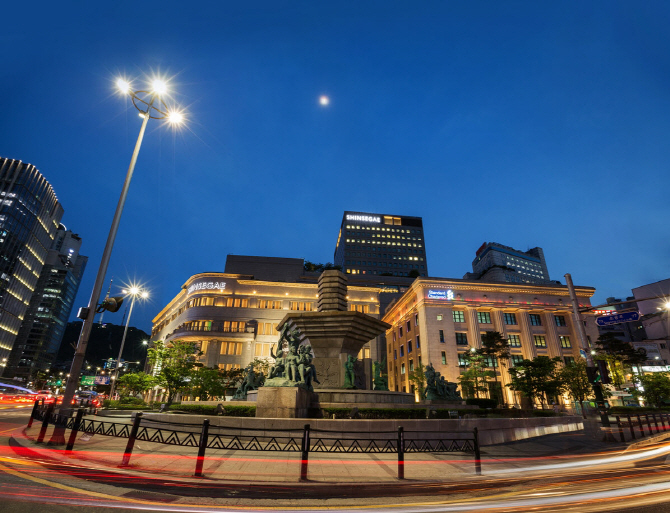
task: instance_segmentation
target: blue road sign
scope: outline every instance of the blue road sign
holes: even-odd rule
[[[633,312],[628,312],[617,314],[598,317],[596,320],[597,325],[604,326],[628,322],[638,321],[640,317],[639,312],[635,311],[631,311]]]

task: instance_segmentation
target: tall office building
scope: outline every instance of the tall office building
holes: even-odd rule
[[[525,252],[493,242],[483,244],[477,251],[475,258],[472,263],[473,273],[466,273],[463,279],[499,282],[516,283],[544,284],[551,283],[542,248],[536,247]]]
[[[49,252],[8,360],[4,375],[16,377],[29,378],[37,371],[44,371],[50,368],[58,352],[88,258],[79,254],[82,241],[80,237],[61,224],[58,229],[51,248]]]
[[[344,213],[334,255],[334,264],[342,267],[342,272],[349,274],[357,274],[406,277],[416,274],[420,276],[428,276],[428,272],[422,217],[414,217],[345,211]]]
[[[63,213],[63,209],[51,186],[38,170],[32,165],[15,160],[0,157],[0,376],[6,367],[6,362],[17,336],[49,250],[51,247]]]

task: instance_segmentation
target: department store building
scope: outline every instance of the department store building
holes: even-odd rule
[[[175,297],[153,320],[152,341],[162,340],[167,343],[176,340],[196,341],[204,355],[199,360],[207,367],[218,367],[222,369],[243,368],[256,358],[268,358],[272,347],[276,347],[279,337],[276,327],[288,312],[316,311],[317,287],[316,276],[308,282],[262,280],[250,274],[216,273],[200,273],[189,278]],[[379,318],[379,287],[348,286],[348,308]],[[376,358],[375,344],[368,342],[361,351],[359,358]],[[289,262],[295,260],[302,266],[302,259],[281,259]]]
[[[572,305],[567,286],[558,284],[511,284],[440,278],[417,278],[403,295],[388,307],[382,320],[393,326],[386,332],[389,390],[408,392],[413,390],[408,374],[418,365],[432,364],[448,381],[459,383],[458,378],[466,368],[465,353],[472,347],[481,348],[481,335],[487,331],[498,331],[508,340],[511,347],[511,359],[507,362],[490,361],[495,368],[507,404],[520,405],[521,398],[506,386],[509,382],[508,367],[524,359],[531,359],[537,356],[560,357],[565,364],[580,359],[580,343],[572,312]],[[582,314],[589,344],[594,344],[599,336],[594,315]],[[575,287],[580,307],[588,307],[596,289],[590,287]]]

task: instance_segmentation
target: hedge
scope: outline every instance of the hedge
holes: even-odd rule
[[[430,409],[430,418],[437,419],[447,419],[451,418],[449,412],[456,411],[459,418],[463,418],[467,416],[479,418],[513,418],[546,417],[561,416],[552,410],[529,410],[507,409]],[[418,408],[414,409],[402,408],[359,408],[357,418],[364,419],[427,419],[426,408]],[[341,419],[350,419],[353,408],[322,408],[323,418],[330,418]]]
[[[494,399],[482,398],[467,398],[466,401],[466,405],[475,405],[482,409],[495,409],[498,405],[498,401]]]
[[[105,399],[102,403],[102,407],[107,409],[124,410],[137,410],[152,409],[150,406],[143,402],[131,404],[126,404],[119,402],[121,401]]]
[[[208,415],[217,415],[217,406],[213,405],[203,405],[191,404],[187,405],[177,404],[172,404],[169,409],[172,411],[178,411],[191,414]],[[255,417],[256,410],[256,406],[246,406],[232,405],[228,406],[221,402],[221,404],[224,410],[222,414],[223,416],[244,417]]]

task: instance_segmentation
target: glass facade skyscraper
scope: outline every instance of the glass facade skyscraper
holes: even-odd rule
[[[79,255],[82,239],[64,226],[60,225],[40,275],[39,279],[7,363],[6,376],[30,378],[38,371],[46,371],[51,367],[57,355],[87,261],[87,257]]]
[[[0,158],[0,376],[6,367],[8,358],[15,341],[53,241],[63,214],[63,209],[49,183],[34,166],[17,160]]]

